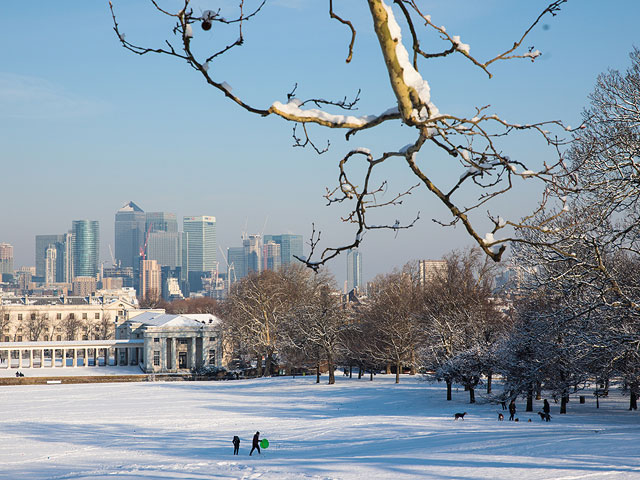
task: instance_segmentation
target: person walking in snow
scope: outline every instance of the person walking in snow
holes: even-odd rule
[[[545,415],[545,419],[546,421],[550,421],[550,407],[549,403],[547,399],[544,399],[543,410],[543,411]]]
[[[253,437],[253,439],[252,448],[250,452],[250,456],[251,456],[254,450],[257,449],[258,453],[261,454],[260,447],[259,442],[260,444],[260,440],[259,438],[260,432],[258,431]]]
[[[515,400],[512,399],[509,405],[509,411],[510,415],[509,419],[510,421],[514,421],[516,410]]]
[[[240,440],[238,436],[236,436],[238,435],[234,436],[232,441],[234,446],[234,455],[238,455],[240,443]]]

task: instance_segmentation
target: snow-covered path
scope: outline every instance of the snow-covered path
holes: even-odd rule
[[[454,394],[454,402],[444,402],[444,387],[407,376],[396,386],[393,376],[378,375],[374,382],[338,377],[336,385],[316,384],[314,377],[280,378],[224,382],[160,382],[156,383],[0,386],[1,419],[0,479],[253,479],[398,479],[421,478],[454,479],[607,479],[640,478],[640,413],[625,410],[625,399],[616,395],[604,401],[599,411],[590,397],[585,405],[572,398],[568,415],[559,416],[557,405],[552,403],[552,423],[542,423],[537,415],[523,414],[524,402],[518,402],[520,422],[497,422],[497,405],[467,405],[467,395],[461,390]],[[260,455],[249,456],[252,435],[258,429],[271,446]],[[240,456],[233,457],[231,440],[235,433],[241,437]],[[464,421],[453,420],[453,413],[468,411]]]

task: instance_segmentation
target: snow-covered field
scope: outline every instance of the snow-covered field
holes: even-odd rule
[[[640,478],[640,413],[626,410],[625,399],[616,392],[596,410],[593,398],[581,405],[576,397],[571,399],[568,415],[558,415],[558,406],[552,402],[552,423],[543,423],[535,413],[542,408],[538,401],[533,415],[524,413],[524,401],[517,402],[519,422],[496,421],[500,406],[488,404],[467,405],[468,397],[462,389],[447,403],[443,385],[425,383],[415,377],[403,376],[399,385],[395,385],[393,376],[378,375],[373,382],[337,377],[337,385],[315,384],[315,377],[278,378],[222,382],[174,382],[111,384],[63,384],[0,387],[0,478],[5,479],[293,479],[398,479],[421,478],[452,479],[607,479]],[[249,456],[252,435],[258,429],[271,446],[260,455]],[[238,434],[242,440],[239,456],[233,456],[232,436]],[[468,412],[464,421],[453,420],[453,412]]]

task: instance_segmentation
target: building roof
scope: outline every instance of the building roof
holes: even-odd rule
[[[141,323],[144,325],[154,326],[177,327],[199,327],[203,324],[217,324],[220,320],[213,315],[207,314],[186,314],[180,315],[155,312],[143,312],[127,321]]]
[[[131,201],[122,206],[118,211],[118,213],[127,212],[143,212],[143,210],[132,201]]]

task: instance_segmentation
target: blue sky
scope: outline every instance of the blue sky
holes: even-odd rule
[[[330,140],[333,148],[323,156],[292,146],[291,124],[275,118],[260,118],[243,111],[207,85],[197,73],[175,58],[153,55],[139,57],[123,49],[114,34],[107,1],[70,1],[56,2],[0,2],[0,120],[2,167],[0,221],[0,241],[14,244],[16,266],[34,265],[34,235],[66,232],[75,218],[100,220],[103,261],[108,261],[108,244],[113,244],[114,213],[130,199],[147,211],[171,211],[179,215],[216,215],[221,247],[239,246],[241,232],[297,233],[309,238],[312,221],[335,246],[351,240],[351,230],[339,221],[340,208],[326,207],[322,194],[337,181],[337,161],[352,147],[369,147],[376,153],[400,148],[413,138],[399,126],[360,134],[346,144],[342,133],[311,128],[318,144]],[[493,80],[460,56],[421,64],[421,74],[430,83],[433,102],[443,111],[472,115],[474,107],[490,104],[490,110],[518,123],[558,119],[575,126],[598,74],[609,68],[626,69],[633,44],[639,44],[636,22],[640,15],[640,2],[633,0],[610,1],[570,0],[556,17],[547,17],[524,43],[544,52],[535,63],[519,60],[495,64]],[[353,62],[344,64],[349,37],[346,28],[328,17],[328,1],[268,0],[261,14],[244,26],[245,43],[212,66],[217,80],[228,82],[237,93],[259,108],[267,108],[274,100],[283,100],[297,81],[299,97],[341,98],[362,90],[359,114],[378,114],[394,104],[365,1],[336,0],[335,11],[352,20],[358,29]],[[445,2],[419,2],[434,21],[471,46],[471,53],[484,60],[507,48],[546,5],[544,1],[452,0]],[[451,249],[471,244],[461,229],[442,229],[431,218],[449,219],[438,204],[424,192],[412,196],[403,209],[388,213],[387,220],[410,221],[420,209],[422,221],[408,232],[369,232],[362,248],[365,280],[416,258],[439,258]],[[169,25],[153,11],[149,2],[113,1],[126,40],[155,47],[171,36]],[[238,34],[214,28],[208,32],[194,28],[196,48],[208,51]],[[529,183],[498,207],[515,216],[536,198],[536,188]],[[543,158],[551,153],[537,145],[515,142],[512,148],[525,158]],[[397,191],[412,182],[398,163],[386,167]],[[340,283],[345,279],[346,259],[342,255],[330,266]],[[237,1],[216,2],[194,1],[194,10],[237,5]],[[446,162],[434,160],[435,176],[459,175]],[[444,45],[435,35],[424,36],[423,46],[435,50]],[[169,10],[177,10],[178,1],[163,2]]]

